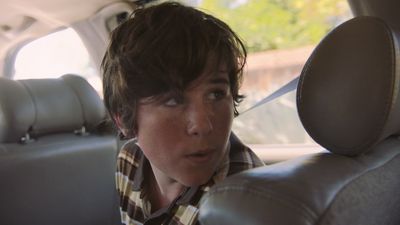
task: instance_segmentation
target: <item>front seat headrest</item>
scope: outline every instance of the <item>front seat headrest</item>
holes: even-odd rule
[[[373,146],[389,136],[400,133],[400,102],[399,98],[400,66],[400,34],[382,20],[374,17],[365,16],[352,19],[339,26],[328,34],[315,49],[302,71],[297,90],[297,105],[300,118],[306,130],[314,140],[332,152],[347,155],[356,155],[369,150]]]
[[[78,131],[83,128],[88,131],[92,130],[105,119],[106,113],[105,108],[102,101],[96,92],[85,79],[79,76],[69,74],[56,79],[11,80],[4,78],[0,78],[0,143],[14,142],[18,142],[28,134],[35,136],[64,132],[71,132]]]

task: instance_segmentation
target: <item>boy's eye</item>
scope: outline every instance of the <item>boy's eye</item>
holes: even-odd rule
[[[178,103],[176,99],[174,98],[171,98],[167,99],[164,103],[164,105],[169,106],[176,106]]]
[[[182,100],[178,99],[180,98],[173,97],[169,97],[171,98],[167,98],[164,102],[163,104],[166,106],[171,107],[173,107],[178,105],[182,103]]]
[[[208,98],[212,100],[217,100],[222,98],[226,96],[226,91],[222,90],[217,90],[215,91],[211,91],[213,92],[209,93]]]

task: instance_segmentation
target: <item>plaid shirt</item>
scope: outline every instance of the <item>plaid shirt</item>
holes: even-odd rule
[[[122,223],[128,225],[137,225],[141,224],[150,225],[187,225],[198,224],[197,220],[198,212],[198,203],[203,194],[208,191],[211,186],[228,176],[242,171],[264,165],[262,161],[247,147],[240,142],[235,135],[231,135],[229,149],[228,153],[214,175],[207,184],[196,187],[189,187],[171,203],[169,207],[163,208],[151,214],[151,207],[150,203],[146,198],[144,186],[146,182],[145,178],[146,171],[150,170],[150,164],[134,141],[127,142],[122,148],[118,156],[116,179],[116,183],[120,198],[120,210]]]

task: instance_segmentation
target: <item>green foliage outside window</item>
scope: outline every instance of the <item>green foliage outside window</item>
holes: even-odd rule
[[[250,52],[255,52],[275,49],[290,48],[318,43],[323,37],[328,32],[336,25],[349,17],[349,10],[346,0],[203,0],[199,2],[198,8],[216,16],[226,22],[241,36]]]

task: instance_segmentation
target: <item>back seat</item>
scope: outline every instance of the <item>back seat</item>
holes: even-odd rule
[[[11,80],[0,77],[0,224],[9,225],[65,225],[98,225],[121,224],[118,209],[118,198],[116,193],[114,176],[118,143],[115,133],[109,130],[99,129],[106,118],[106,112],[102,101],[93,88],[81,77],[74,75],[66,75],[57,79]]]

